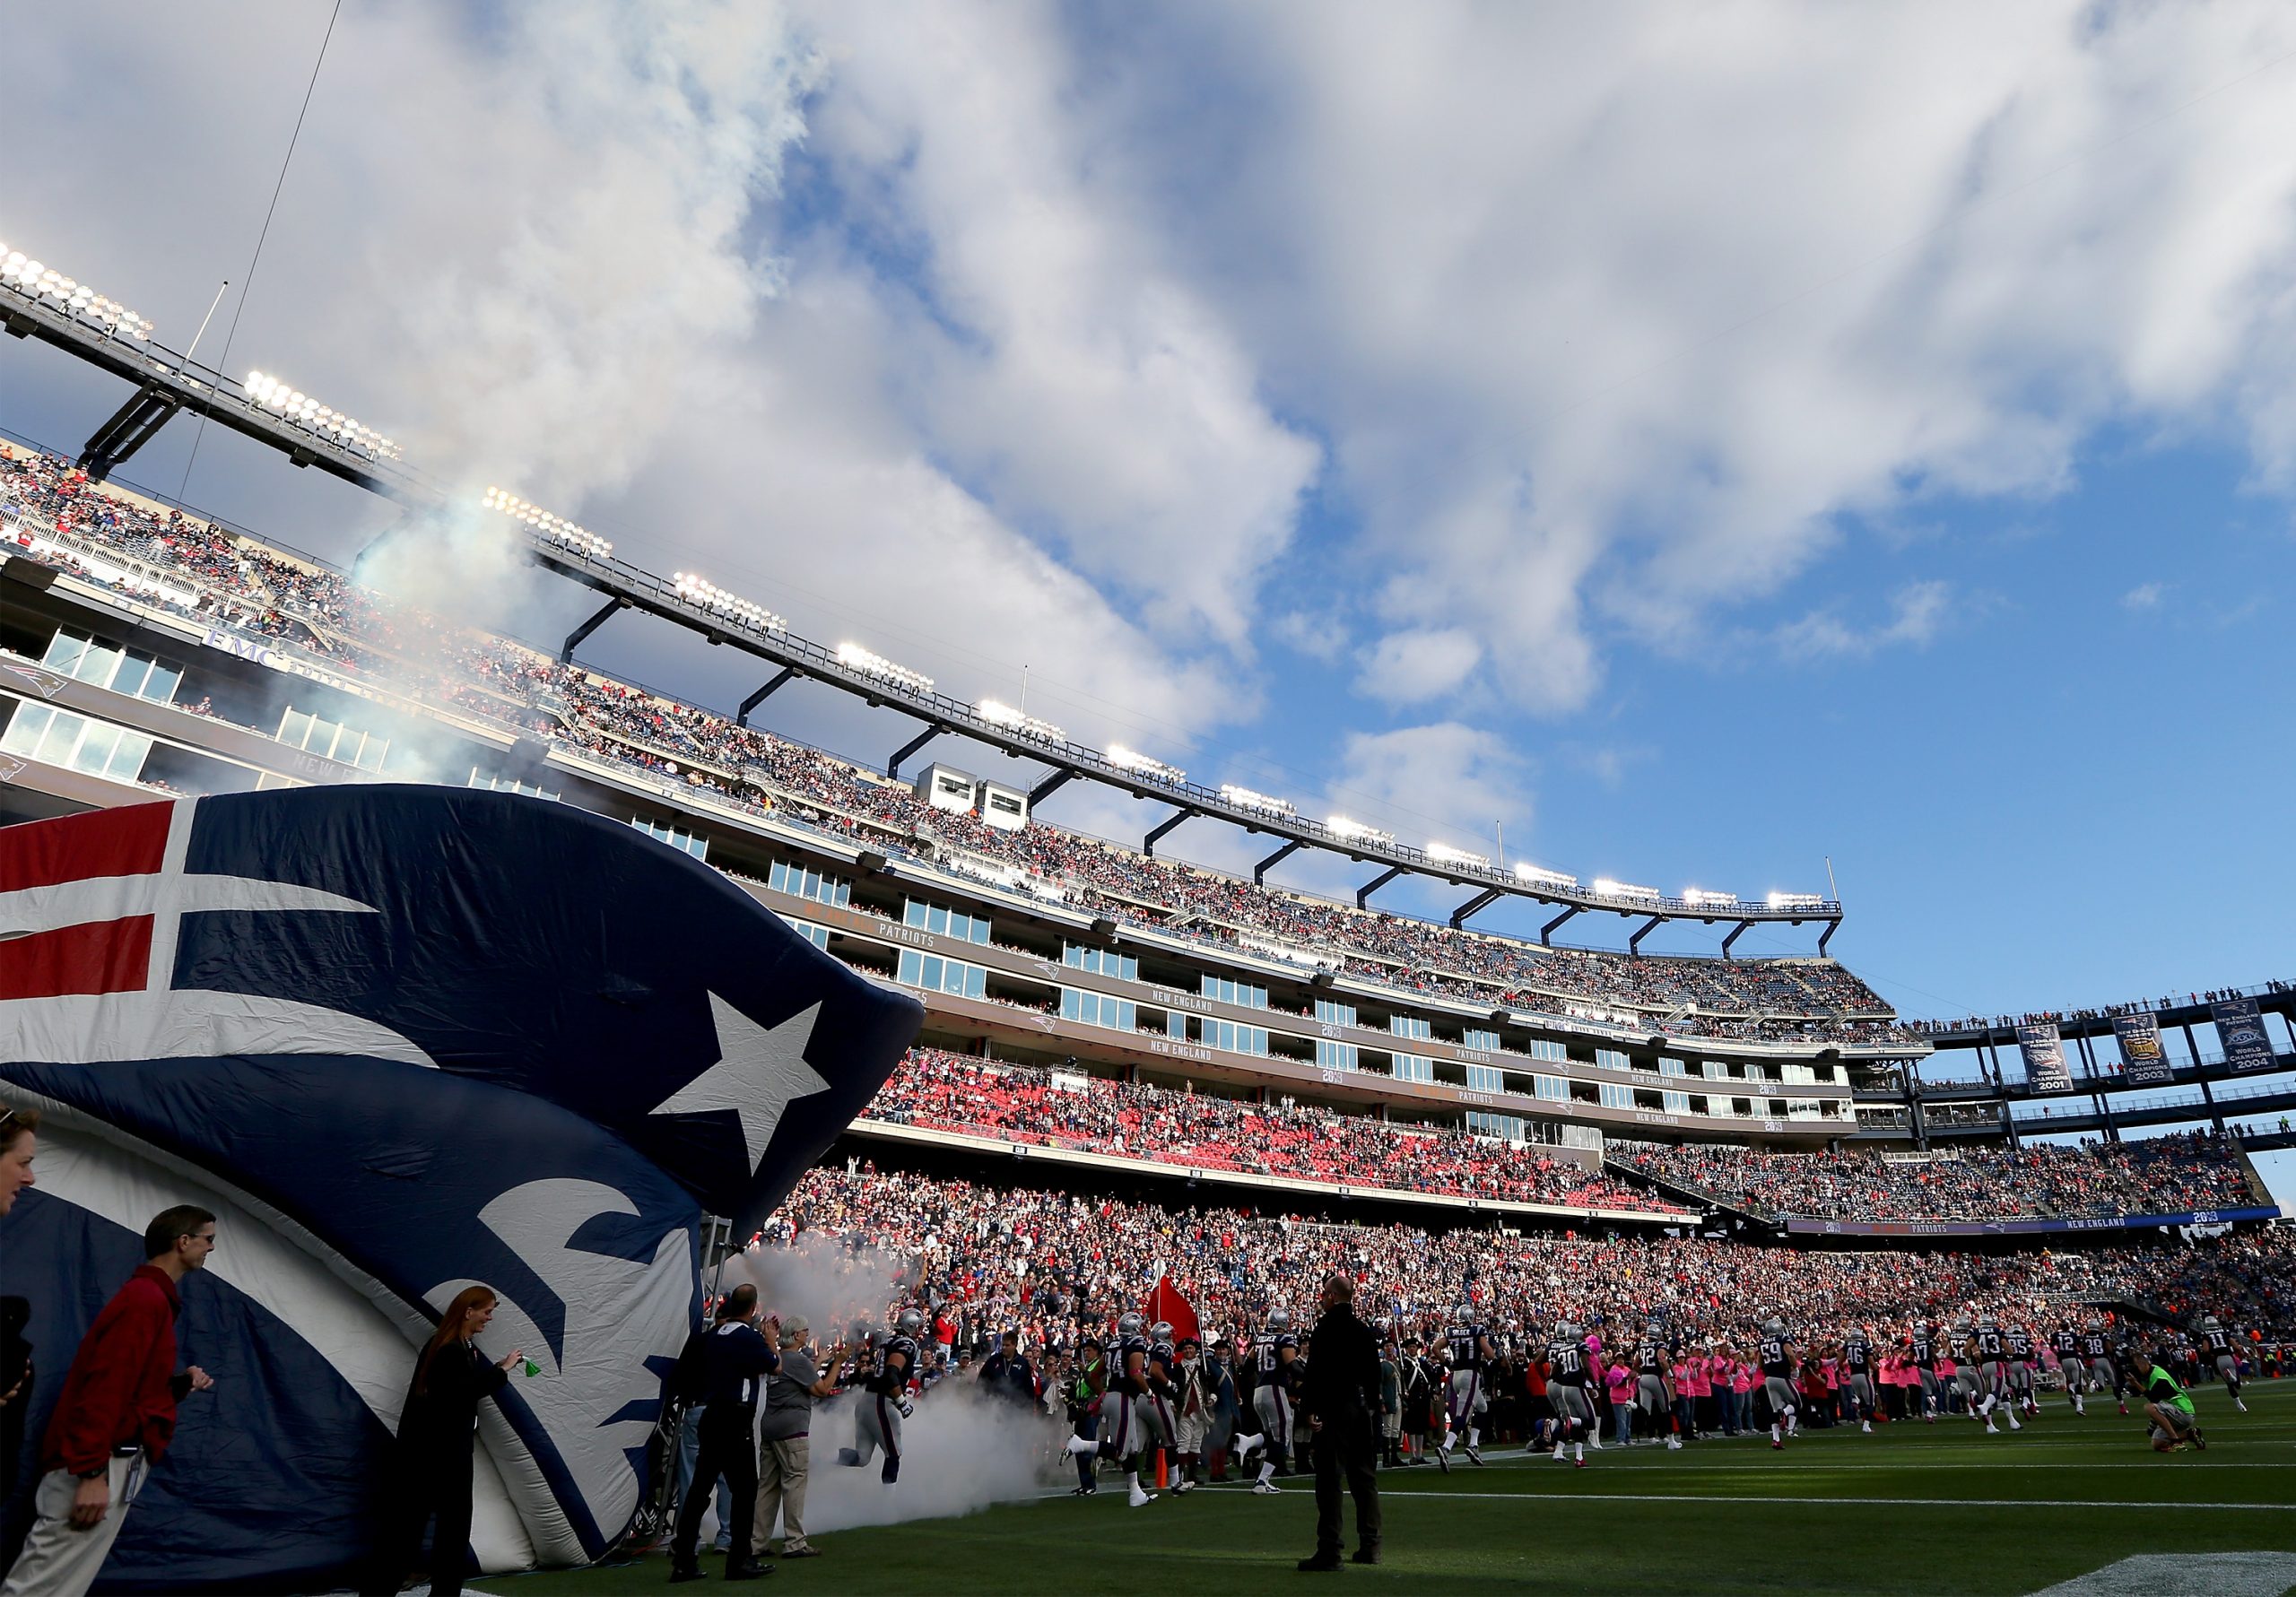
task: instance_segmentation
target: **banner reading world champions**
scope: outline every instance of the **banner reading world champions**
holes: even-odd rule
[[[2210,1007],[2228,1064],[2234,1072],[2250,1072],[2275,1068],[2274,1051],[2254,998],[2214,1002]]]
[[[2057,1024],[2054,1022],[2020,1025],[2017,1029],[2018,1041],[2030,1088],[2035,1092],[2050,1093],[2071,1091],[2072,1082]]]
[[[2172,1068],[2162,1044],[2156,1013],[2115,1016],[2112,1025],[2124,1063],[2124,1079],[2131,1086],[2169,1085],[2172,1081]]]

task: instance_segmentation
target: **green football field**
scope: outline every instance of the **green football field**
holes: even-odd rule
[[[1806,1433],[1781,1454],[1746,1438],[1591,1454],[1585,1471],[1512,1452],[1486,1454],[1488,1466],[1382,1472],[1387,1532],[1384,1565],[1319,1576],[1295,1574],[1292,1563],[1313,1549],[1314,1506],[1308,1480],[1292,1480],[1277,1498],[1217,1488],[1128,1509],[1119,1482],[1090,1501],[1058,1496],[957,1517],[815,1536],[824,1558],[784,1565],[755,1590],[940,1593],[1259,1593],[1293,1582],[1454,1592],[2028,1593],[2140,1555],[2296,1551],[2296,1380],[2248,1386],[2248,1414],[2233,1412],[2220,1386],[2196,1392],[2208,1448],[2164,1457],[2146,1450],[2139,1418],[2119,1418],[2109,1398],[2077,1419],[2058,1397],[2021,1434],[1988,1436],[1970,1419]],[[508,1597],[587,1597],[663,1588],[667,1560],[657,1555],[587,1571],[499,1577],[475,1587]],[[2228,1586],[2218,1569],[2123,1571],[2100,1591],[2286,1591],[2296,1576],[2268,1565]],[[713,1585],[721,1560],[703,1556]]]

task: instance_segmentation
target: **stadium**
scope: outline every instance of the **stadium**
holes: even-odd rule
[[[233,1402],[187,1416],[94,1588],[130,1592],[371,1590],[370,1469],[450,1286],[499,1288],[528,1363],[517,1410],[480,1423],[471,1589],[534,1593],[635,1592],[671,1580],[681,1507],[732,1533],[691,1483],[695,1394],[678,1386],[679,1350],[738,1283],[810,1330],[826,1379],[813,1414],[813,1564],[781,1535],[776,1584],[854,1592],[1246,1591],[1284,1580],[1315,1540],[1310,1439],[1284,1435],[1322,1281],[1339,1275],[1383,1344],[1380,1560],[1343,1578],[1437,1590],[2274,1591],[2296,1588],[2296,1243],[2267,1157],[2296,1147],[2296,981],[2271,978],[2271,948],[2206,988],[2100,995],[1992,1017],[1904,1013],[1844,956],[1857,924],[1829,881],[1752,893],[1640,885],[1460,834],[1412,837],[1394,808],[1360,820],[1180,741],[1071,737],[1046,702],[901,663],[903,637],[781,589],[743,594],[685,563],[656,570],[517,462],[475,482],[268,374],[316,366],[324,330],[204,365],[194,329],[149,322],[89,287],[124,273],[68,239],[4,236],[0,276],[8,386],[105,395],[83,433],[0,437],[0,1096],[41,1116],[39,1177],[0,1232],[0,1295],[28,1294],[35,1316],[0,1554],[30,1532],[44,1415],[109,1287],[73,1272],[122,1258],[135,1202],[170,1185],[224,1215],[208,1308],[186,1287],[181,1334]],[[359,531],[239,523],[144,468],[193,431],[262,478],[308,474]],[[473,1187],[484,1244],[389,1245],[365,1230],[430,1224],[431,1158],[606,1193],[554,1232]],[[110,1018],[132,998],[261,994],[295,960],[294,1041],[201,1045]],[[517,1065],[476,983],[495,968],[556,1041]],[[638,630],[697,667],[683,689],[639,680],[600,651]],[[658,999],[691,964],[716,1024],[694,1056]],[[144,915],[127,981],[80,933]],[[217,1115],[161,1065],[242,1067]],[[1144,1445],[1109,1439],[1136,1335]],[[543,600],[479,616],[439,568]],[[296,929],[377,908],[389,938]],[[434,806],[401,895],[387,854]],[[625,1011],[640,1029],[581,1055],[580,1032]],[[436,1089],[436,1120],[361,1132]],[[284,1350],[234,1362],[217,1343],[259,1332]],[[2196,1405],[2161,1418],[2144,1358]],[[702,1544],[700,1575],[730,1577],[743,1557]],[[382,1061],[306,1083],[297,1061]],[[91,866],[88,850],[145,847],[144,864]]]

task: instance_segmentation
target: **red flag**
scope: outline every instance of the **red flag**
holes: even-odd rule
[[[1200,1340],[1201,1332],[1196,1313],[1185,1297],[1174,1287],[1167,1274],[1160,1278],[1148,1300],[1146,1315],[1151,1324],[1162,1320],[1172,1324],[1174,1343],[1191,1339]]]

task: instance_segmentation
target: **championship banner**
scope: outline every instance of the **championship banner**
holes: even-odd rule
[[[2019,1025],[2017,1037],[2030,1088],[2039,1094],[2072,1091],[2072,1083],[2057,1025],[2053,1022]]]
[[[2124,1079],[2131,1086],[2169,1085],[2172,1082],[2172,1068],[2162,1045],[2157,1014],[2149,1012],[2115,1017],[2112,1023],[2124,1063]]]
[[[2227,1062],[2233,1072],[2251,1072],[2275,1068],[2275,1053],[2254,998],[2216,1002],[2210,1006]]]

